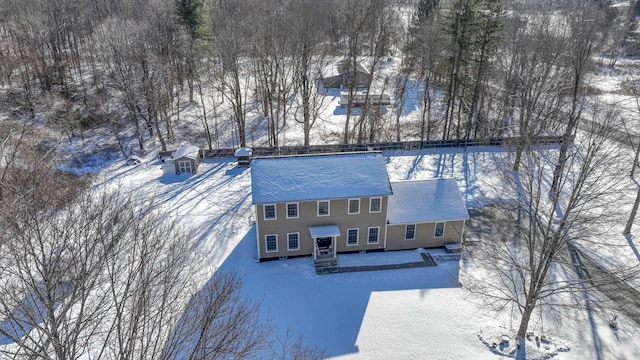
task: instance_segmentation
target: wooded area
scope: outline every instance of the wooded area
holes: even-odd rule
[[[18,329],[0,326],[0,339],[16,343],[0,351],[7,356],[37,358],[172,358],[178,355],[195,359],[258,356],[271,336],[268,324],[257,322],[257,305],[238,296],[239,280],[234,274],[218,274],[201,290],[184,281],[199,263],[185,241],[191,233],[155,210],[155,204],[108,191],[86,194],[89,180],[60,171],[47,131],[84,144],[84,132],[102,133],[123,157],[171,149],[187,136],[203,140],[205,154],[213,155],[253,143],[257,150],[282,149],[298,154],[322,146],[311,141],[328,97],[318,83],[328,66],[346,60],[350,80],[356,79],[359,64],[371,75],[363,88],[353,81],[343,90],[349,94],[340,141],[327,147],[352,150],[422,148],[431,144],[508,144],[511,157],[501,170],[505,175],[504,204],[499,205],[497,225],[504,231],[485,257],[499,279],[512,284],[510,288],[483,278],[471,289],[492,299],[497,308],[511,305],[520,312],[519,338],[525,337],[533,312],[560,293],[582,293],[587,283],[597,292],[597,278],[552,279],[554,268],[579,240],[589,239],[595,225],[621,220],[599,212],[627,179],[618,176],[629,168],[633,180],[640,155],[636,120],[625,118],[615,104],[604,104],[592,80],[595,73],[615,70],[621,59],[638,56],[637,0],[395,0],[147,0],[125,1],[53,0],[0,0],[0,113],[0,189],[0,319],[14,319]],[[323,352],[286,339],[270,350],[273,357],[318,358]],[[636,155],[633,164],[621,164],[608,142],[626,136]],[[384,109],[365,100],[356,109],[351,99],[389,94],[396,104]],[[281,132],[289,123],[303,126],[302,138],[284,140]],[[637,80],[629,80],[621,92],[640,102]],[[418,93],[413,118],[404,116],[410,92]],[[560,144],[554,153],[533,146],[544,138]],[[629,235],[640,201],[640,191],[624,232]],[[382,71],[391,58],[402,62],[397,71]],[[184,119],[184,108],[196,108],[199,116]],[[572,147],[579,129],[588,134]],[[182,313],[188,302],[194,313]],[[625,271],[624,281],[637,274]]]
[[[199,106],[202,143],[210,150],[225,145],[246,146],[249,128],[258,122],[267,128],[267,136],[255,145],[279,146],[282,139],[279,133],[289,120],[303,125],[304,138],[287,140],[307,147],[326,96],[315,84],[328,64],[347,60],[355,78],[356,65],[361,63],[371,74],[371,83],[388,57],[402,59],[398,72],[384,75],[382,91],[397,100],[392,114],[383,115],[379,106],[363,104],[356,115],[347,105],[342,143],[498,137],[506,135],[537,135],[551,127],[568,136],[573,132],[587,100],[594,91],[587,76],[598,68],[615,66],[618,57],[636,54],[635,1],[613,8],[611,0],[566,0],[553,2],[497,0],[427,0],[413,1],[349,0],[228,1],[218,0],[143,0],[132,2],[2,0],[0,27],[0,80],[3,109],[22,119],[45,115],[47,125],[72,137],[92,128],[108,128],[126,157],[134,147],[145,152],[156,142],[163,150],[180,138],[180,110],[189,103]],[[401,123],[410,81],[422,84],[418,124]],[[382,116],[395,117],[395,123],[383,123]],[[355,82],[345,90],[352,96],[356,90]]]

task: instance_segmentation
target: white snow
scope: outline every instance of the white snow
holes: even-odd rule
[[[340,231],[338,226],[336,225],[326,225],[322,226],[315,226],[309,227],[310,233],[312,238],[327,237],[340,236]]]
[[[488,350],[478,336],[488,339],[502,329],[507,333],[516,326],[507,310],[499,315],[486,311],[476,296],[467,292],[459,280],[468,270],[474,258],[465,258],[461,261],[440,261],[437,267],[324,275],[316,275],[311,257],[259,263],[257,257],[249,171],[236,167],[235,159],[203,159],[199,175],[162,175],[161,165],[150,154],[140,166],[123,166],[122,161],[101,172],[102,183],[122,187],[122,191],[139,198],[150,198],[171,217],[176,217],[187,227],[197,231],[192,240],[208,258],[209,266],[187,280],[204,285],[214,271],[240,271],[246,295],[260,302],[264,315],[272,319],[277,331],[291,330],[302,335],[304,343],[324,348],[329,357],[347,359],[503,359]],[[499,147],[475,147],[464,149],[435,149],[385,152],[379,161],[385,166],[384,176],[394,181],[448,177],[456,180],[468,209],[500,199],[500,177],[497,163],[507,157]],[[568,308],[560,320],[548,314],[532,320],[531,329],[562,340],[571,351],[557,354],[554,359],[640,359],[639,327],[619,313],[618,330],[614,331],[606,325],[610,315]],[[265,183],[261,185],[268,196],[299,192],[308,193],[307,185],[320,197],[329,195],[334,191],[320,186],[318,176],[326,176],[335,184],[342,173],[326,175],[326,167],[299,168],[289,162],[284,170],[299,177],[281,184]],[[311,131],[311,144],[340,143],[344,126],[344,115],[339,107],[339,91],[329,91],[318,121]],[[593,249],[613,261],[640,261],[636,246],[640,233],[636,225],[627,240],[621,234],[625,219],[614,225],[605,241],[617,245],[607,254],[603,248]],[[339,264],[344,266],[392,264],[420,261],[420,250],[338,255]],[[411,93],[402,117],[402,139],[415,139],[414,125],[418,116],[420,84],[410,83]],[[302,125],[289,120],[278,137],[281,145],[298,145],[302,138]],[[608,94],[611,104],[625,101],[630,129],[637,123],[637,115],[628,96]],[[603,76],[595,81],[608,90],[619,91],[621,80]],[[232,127],[221,128],[220,146],[233,146]],[[95,172],[113,159],[100,157],[79,173]],[[637,188],[629,186],[627,202],[613,205],[629,211]],[[396,73],[402,62],[395,60],[381,65]],[[263,137],[250,133],[249,145],[263,145]],[[364,179],[371,175],[370,167],[355,163]],[[181,114],[181,118],[196,117],[197,106],[189,106],[190,113]],[[395,132],[381,133],[381,140],[393,140]],[[109,144],[113,142],[106,133],[95,138]],[[395,114],[391,111],[383,120],[387,126]],[[428,250],[438,260],[444,251]],[[280,189],[272,195],[272,185]],[[253,121],[247,126],[260,128]]]
[[[256,158],[252,161],[251,170],[253,204],[259,204],[292,201],[301,201],[391,195],[391,188],[385,165],[384,157],[378,152],[363,152],[353,153],[310,155],[262,158]]]
[[[461,220],[469,218],[466,207],[455,179],[435,179],[433,180],[423,180],[392,182],[393,195],[389,197],[388,214],[388,220],[390,224],[396,224],[419,223],[452,220]]]
[[[202,245],[202,250],[209,258],[209,267],[189,280],[205,284],[214,271],[238,271],[242,276],[244,290],[249,297],[261,302],[263,314],[271,318],[278,331],[290,329],[293,334],[301,333],[305,344],[318,346],[325,349],[329,357],[343,359],[498,359],[482,342],[478,336],[488,339],[504,326],[508,330],[516,326],[507,311],[499,315],[486,311],[476,296],[467,292],[459,280],[473,258],[457,261],[442,261],[444,250],[428,250],[438,262],[438,266],[412,269],[317,275],[311,257],[263,262],[257,262],[254,219],[251,197],[249,170],[237,168],[234,159],[203,159],[199,174],[186,176],[162,175],[159,161],[151,161],[135,167],[121,165],[103,173],[105,183],[119,185],[136,197],[153,197],[169,216],[178,217],[184,225],[197,231],[192,241]],[[440,149],[388,152],[379,158],[386,165],[384,174],[395,181],[410,179],[429,179],[445,176],[458,180],[464,201],[473,207],[500,197],[496,192],[497,162],[506,156],[498,147],[466,149]],[[571,351],[557,354],[553,359],[640,359],[639,328],[629,320],[620,317],[618,330],[614,332],[607,325],[607,314],[590,313],[580,310],[572,310],[562,320],[546,317],[532,320],[531,328],[565,342]],[[414,250],[359,254],[338,254],[339,265],[346,266],[395,264],[419,261],[422,249]]]
[[[234,155],[235,156],[237,157],[242,156],[252,156],[253,151],[252,150],[251,148],[239,148],[235,150]]]
[[[184,157],[194,159],[198,157],[199,155],[199,148],[195,146],[191,145],[184,145],[179,148],[178,148],[173,156],[174,159],[178,159]]]

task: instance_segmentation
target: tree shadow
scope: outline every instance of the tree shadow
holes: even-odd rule
[[[333,113],[333,115],[342,115],[346,116],[348,111],[347,107],[345,107],[338,105],[335,109]],[[357,107],[353,107],[351,110],[351,116],[360,116],[362,113],[361,108]]]
[[[628,243],[638,260],[639,262],[640,260],[640,253],[635,245],[633,241],[633,238],[631,234],[626,234],[624,235]]]
[[[0,346],[10,344],[18,341],[24,337],[45,320],[49,316],[47,303],[45,301],[47,294],[47,289],[44,281],[40,281],[33,290],[22,299],[6,318],[0,322]],[[66,297],[71,294],[73,287],[70,281],[66,281],[60,283],[53,291],[53,296],[55,301],[52,307],[54,311],[58,308]]]
[[[308,256],[262,262],[257,261],[256,232],[254,224],[217,271],[236,272],[242,274],[243,287],[247,296],[262,301],[262,314],[271,318],[274,325],[280,331],[289,328],[301,334],[305,343],[312,344],[326,350],[327,356],[335,356],[360,352],[356,343],[372,293],[377,292],[412,290],[420,290],[423,297],[431,289],[455,288],[460,286],[458,279],[459,269],[459,262],[447,261],[433,267],[320,275],[316,273],[312,258]],[[354,254],[348,256],[357,256],[365,254]],[[381,252],[381,256],[390,255]]]
[[[181,174],[163,174],[160,178],[160,183],[167,185],[168,184],[173,184],[186,181],[187,180],[192,177],[193,177],[198,174],[187,173],[183,173]]]
[[[240,167],[236,166],[236,167],[226,170],[225,173],[226,176],[230,176],[234,177],[240,175],[248,169],[248,167]]]

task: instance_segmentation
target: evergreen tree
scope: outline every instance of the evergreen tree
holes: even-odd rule
[[[189,91],[189,101],[194,102],[194,80],[196,77],[196,68],[197,63],[195,60],[200,52],[201,47],[197,46],[200,41],[206,38],[208,34],[207,27],[208,22],[206,0],[176,0],[176,9],[179,23],[184,26],[189,36],[188,54],[186,56],[186,64],[185,68]]]
[[[190,37],[194,40],[199,40],[205,38],[207,34],[207,26],[208,21],[207,14],[207,9],[205,0],[176,0],[176,9],[179,20],[179,23],[185,27]]]
[[[453,136],[457,138],[469,137],[471,128],[477,135],[478,127],[470,123],[479,117],[477,113],[482,90],[486,80],[484,76],[495,50],[501,41],[500,33],[503,25],[503,13],[499,0],[457,0],[449,11],[444,16],[441,32],[449,37],[449,49],[443,61],[444,67],[440,69],[442,78],[446,79],[447,85],[445,92],[446,100],[443,139]],[[463,115],[467,115],[468,123],[462,124]]]

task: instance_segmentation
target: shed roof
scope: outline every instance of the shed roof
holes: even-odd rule
[[[235,150],[234,155],[235,157],[246,156],[252,156],[253,151],[252,150],[251,148],[239,148]]]
[[[392,182],[393,195],[389,197],[388,210],[388,220],[390,224],[403,224],[455,220],[462,220],[470,218],[456,182],[454,179],[434,179],[430,180]]]
[[[174,159],[182,158],[184,157],[188,158],[195,159],[199,157],[199,148],[195,146],[191,145],[184,145],[179,148],[173,156]]]
[[[390,195],[392,192],[386,169],[384,158],[380,152],[350,152],[352,153],[322,154],[256,158],[252,162],[251,170],[252,180],[252,196],[254,204],[332,199]]]

